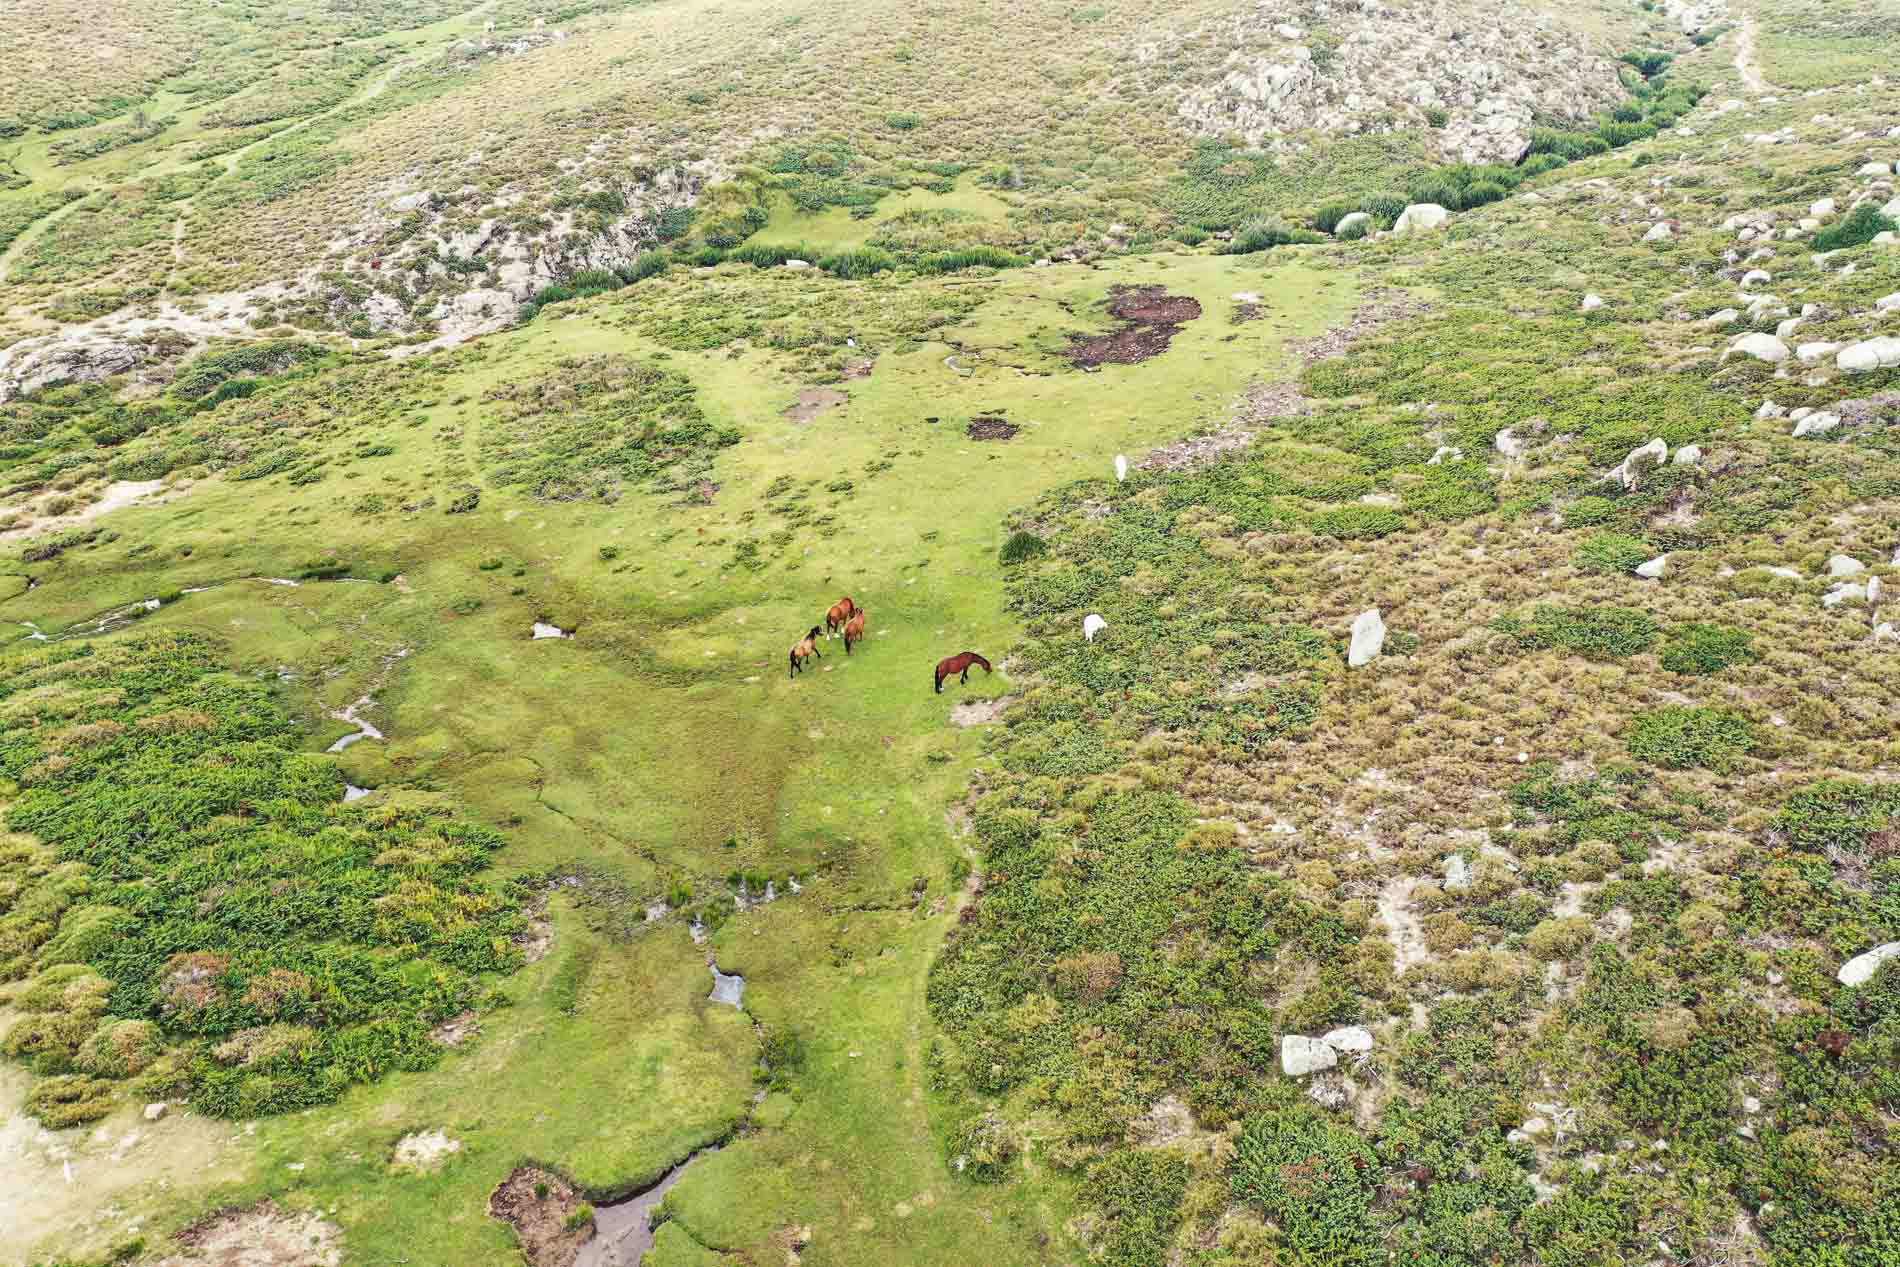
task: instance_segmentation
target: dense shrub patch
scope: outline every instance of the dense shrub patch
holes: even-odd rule
[[[35,1097],[48,1124],[102,1115],[116,1093],[115,1079],[136,1078],[141,1093],[184,1093],[200,1111],[226,1116],[279,1112],[334,1100],[349,1085],[433,1063],[428,1027],[472,1004],[481,975],[513,968],[517,902],[477,878],[501,839],[427,800],[345,808],[341,780],[327,759],[298,752],[300,736],[260,684],[220,673],[215,646],[194,636],[157,634],[105,646],[61,646],[0,665],[0,704],[9,722],[0,747],[0,774],[21,785],[6,824],[41,843],[8,845],[0,858],[8,904],[0,920],[0,977],[28,981],[4,1049],[49,1077]]]

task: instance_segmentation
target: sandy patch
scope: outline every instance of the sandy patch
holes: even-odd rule
[[[107,486],[99,499],[63,515],[37,519],[27,527],[8,529],[0,533],[0,539],[30,538],[49,533],[69,530],[114,511],[136,503],[156,504],[171,497],[153,497],[164,488],[162,480],[145,481],[117,481]]]
[[[157,1267],[336,1267],[341,1261],[339,1230],[313,1211],[287,1211],[266,1199],[254,1206],[217,1213],[179,1233],[176,1239],[187,1248],[181,1253],[162,1260]]]
[[[461,1150],[461,1142],[448,1136],[444,1130],[438,1128],[433,1130],[412,1132],[397,1142],[390,1165],[396,1169],[424,1173],[438,1169],[450,1156]]]
[[[784,417],[797,424],[807,423],[826,410],[846,403],[848,399],[847,393],[831,388],[812,388],[800,392],[796,398],[795,403],[782,411]]]
[[[961,727],[969,727],[992,724],[998,720],[1007,707],[1015,701],[1014,695],[989,699],[967,701],[954,705],[948,715],[949,724]]]

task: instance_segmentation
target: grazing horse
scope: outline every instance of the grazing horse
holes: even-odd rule
[[[828,638],[849,621],[858,609],[849,595],[843,597],[828,609],[825,619],[825,633]]]
[[[866,616],[865,609],[859,607],[843,628],[842,635],[847,655],[851,654],[853,645],[863,639]]]
[[[815,645],[823,630],[814,626],[803,639],[792,648],[789,654],[789,676],[794,677],[803,670],[805,661],[814,656],[822,658]]]
[[[960,675],[959,679],[962,684],[967,684],[969,670],[974,665],[979,665],[988,673],[993,672],[990,664],[983,656],[971,651],[966,651],[940,661],[935,669],[934,686],[936,693],[941,693],[944,680],[952,675]]]

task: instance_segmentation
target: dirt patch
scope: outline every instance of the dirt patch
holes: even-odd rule
[[[874,370],[875,361],[868,359],[856,359],[847,361],[842,372],[842,376],[846,381],[869,377]]]
[[[545,912],[545,906],[541,905],[527,912],[527,926],[515,939],[515,945],[520,948],[527,963],[537,962],[547,954],[554,937],[553,927]]]
[[[1108,307],[1110,314],[1120,320],[1148,324],[1165,324],[1176,325],[1199,318],[1202,314],[1201,304],[1191,297],[1170,295],[1160,286],[1118,287],[1112,294]]]
[[[392,1167],[417,1173],[426,1173],[438,1169],[448,1157],[462,1150],[460,1141],[449,1137],[444,1130],[438,1128],[433,1130],[413,1132],[398,1141],[391,1159]]]
[[[1008,706],[1015,702],[1015,696],[1005,696],[992,699],[972,700],[957,704],[949,712],[949,724],[961,727],[968,727],[992,724],[997,721]]]
[[[971,439],[983,441],[1007,441],[1020,431],[1020,427],[1000,417],[992,416],[978,416],[971,419],[967,428],[967,433]]]
[[[846,393],[833,388],[812,388],[800,392],[793,405],[783,410],[783,416],[796,424],[805,424],[826,410],[846,403],[848,397]]]
[[[176,1239],[186,1247],[185,1252],[162,1260],[158,1267],[334,1267],[341,1262],[339,1230],[314,1211],[286,1211],[267,1199],[253,1206],[217,1213],[179,1232]]]
[[[156,505],[183,494],[187,490],[182,488],[162,495],[163,480],[145,481],[117,481],[107,486],[96,500],[60,515],[41,518],[26,526],[0,531],[0,539],[31,538],[53,532],[69,530],[124,507],[136,504]]]
[[[592,1217],[578,1227],[568,1227],[569,1222],[586,1203],[574,1187],[551,1172],[525,1166],[517,1168],[491,1195],[488,1205],[489,1214],[510,1224],[516,1232],[527,1260],[534,1267],[572,1267],[582,1248],[596,1233]]]
[[[430,1037],[433,1042],[446,1047],[454,1047],[478,1033],[480,1028],[477,1016],[473,1011],[466,1011],[443,1022],[430,1031]]]
[[[1202,316],[1201,304],[1191,297],[1170,295],[1160,286],[1113,288],[1108,306],[1109,314],[1125,323],[1124,328],[1107,335],[1074,339],[1068,352],[1072,364],[1083,368],[1107,363],[1130,364],[1143,362],[1165,351],[1182,324]]]
[[[1250,390],[1235,424],[1209,434],[1185,439],[1153,450],[1136,465],[1145,470],[1184,470],[1249,446],[1257,433],[1281,419],[1303,415],[1310,408],[1295,379],[1257,385]],[[1287,349],[1309,365],[1342,355],[1353,343],[1388,322],[1424,313],[1428,306],[1389,291],[1371,296],[1344,324],[1307,339],[1287,341]]]

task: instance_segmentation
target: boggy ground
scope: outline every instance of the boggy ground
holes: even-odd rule
[[[93,1203],[10,1243],[97,1252],[125,1239],[129,1222],[153,1245],[196,1211],[257,1200],[326,1211],[349,1254],[473,1262],[509,1252],[510,1232],[486,1214],[487,1195],[519,1163],[544,1165],[599,1200],[635,1190],[741,1121],[764,1055],[768,1093],[743,1136],[693,1165],[669,1196],[670,1228],[657,1247],[782,1248],[789,1229],[807,1229],[804,1262],[863,1262],[902,1252],[953,1261],[1039,1261],[1063,1235],[1064,1187],[985,1190],[956,1183],[935,1128],[923,975],[955,908],[968,862],[943,813],[979,776],[986,727],[953,727],[927,676],[945,649],[1005,650],[1014,640],[996,561],[1003,515],[1058,477],[1110,472],[1114,453],[1224,424],[1239,403],[1234,386],[1275,361],[1279,340],[1341,319],[1355,300],[1346,275],[1218,257],[1158,254],[1094,269],[1062,267],[1000,277],[934,343],[885,349],[842,408],[796,425],[776,413],[810,371],[771,354],[669,353],[710,425],[741,433],[693,471],[719,486],[712,502],[626,486],[613,502],[535,500],[485,482],[484,441],[520,411],[490,402],[496,385],[531,383],[578,358],[666,353],[629,328],[667,311],[606,300],[445,360],[409,363],[409,391],[331,414],[304,435],[299,466],[264,479],[198,478],[180,499],[111,512],[100,536],[45,560],[5,614],[58,636],[154,593],[167,599],[118,637],[193,630],[215,638],[239,673],[262,673],[317,753],[357,727],[332,716],[351,706],[387,738],[355,742],[333,758],[370,810],[405,787],[432,789],[505,836],[492,873],[544,885],[552,942],[476,1011],[476,1027],[429,1072],[395,1073],[304,1114],[234,1124],[213,1146],[222,1177],[202,1188],[180,1175],[162,1193],[76,1161]],[[1232,343],[1211,323],[1185,326],[1164,358],[1085,376],[1054,362],[1073,317],[1123,283],[1157,285],[1216,309],[1234,289],[1267,290],[1299,317],[1258,323]],[[784,647],[845,591],[870,611],[869,637],[851,658],[829,642],[815,673],[785,681]],[[461,1145],[431,1171],[390,1168],[398,1139],[437,1129]],[[990,411],[1032,420],[1006,447],[972,445],[963,424]],[[707,951],[747,981],[744,1012],[708,1000]],[[287,382],[267,416],[294,414],[347,366]],[[738,268],[726,283],[754,302],[810,280]],[[155,1161],[198,1118],[176,1108],[135,1146]],[[941,364],[950,341],[981,358],[967,380]],[[974,700],[1008,692],[1007,671],[959,692]],[[29,1186],[62,1182],[51,1159],[20,1169]],[[444,514],[451,493],[479,486],[475,509]],[[748,875],[748,910],[731,913],[737,872]],[[576,636],[531,640],[537,619]],[[294,483],[314,459],[336,474]],[[693,917],[707,917],[709,945],[694,945]],[[886,287],[857,284],[872,306]]]

